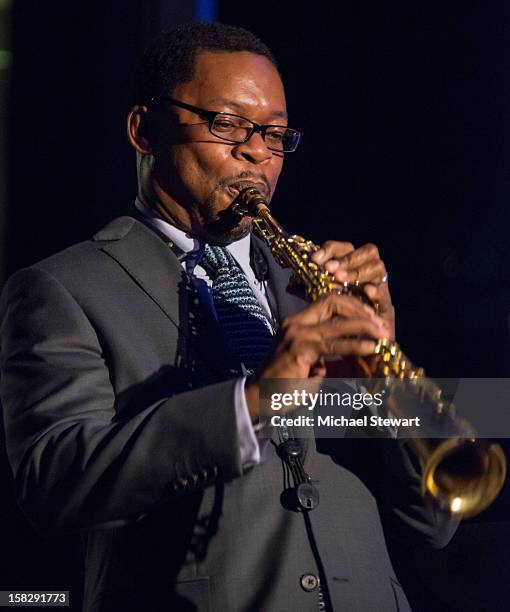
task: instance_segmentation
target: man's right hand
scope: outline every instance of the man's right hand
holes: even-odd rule
[[[365,356],[373,353],[378,339],[387,337],[388,333],[387,325],[373,310],[356,298],[344,295],[331,294],[284,319],[276,339],[276,344],[272,353],[255,376],[246,383],[245,392],[249,412],[253,424],[271,415],[260,414],[259,397],[259,381],[263,379],[305,379],[315,377],[320,378],[326,375],[324,359],[328,357]],[[286,410],[293,410],[292,406]]]

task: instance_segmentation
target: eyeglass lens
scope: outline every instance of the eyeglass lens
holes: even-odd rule
[[[218,137],[240,143],[245,142],[252,131],[253,125],[250,121],[234,115],[224,114],[216,116],[211,125],[211,132]],[[294,151],[299,141],[299,133],[292,129],[281,126],[268,126],[264,131],[264,139],[267,146],[271,149],[279,151]]]

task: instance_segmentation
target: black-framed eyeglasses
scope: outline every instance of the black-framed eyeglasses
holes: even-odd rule
[[[192,112],[207,120],[210,133],[215,136],[228,142],[240,144],[248,141],[255,132],[260,133],[268,149],[278,152],[289,153],[296,150],[302,136],[302,132],[285,126],[277,125],[260,125],[244,117],[229,113],[212,111],[207,110],[176,100],[165,95],[160,95],[151,99],[149,106],[162,99],[173,105]]]

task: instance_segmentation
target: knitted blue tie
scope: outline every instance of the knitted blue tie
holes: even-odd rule
[[[247,279],[229,251],[223,247],[206,245],[201,264],[210,272],[213,279],[212,294],[217,316],[231,350],[248,371],[252,373],[266,356],[270,345],[272,336],[270,324]]]

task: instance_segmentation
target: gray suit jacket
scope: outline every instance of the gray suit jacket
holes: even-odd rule
[[[192,288],[177,258],[158,235],[132,217],[120,217],[89,240],[15,274],[4,288],[0,307],[2,366],[1,392],[9,457],[15,477],[20,505],[39,531],[83,530],[86,559],[85,610],[197,610],[201,612],[318,611],[318,590],[306,591],[301,584],[302,575],[323,573],[334,610],[364,611],[408,610],[407,600],[395,576],[387,552],[380,515],[391,533],[408,540],[425,537],[435,546],[445,545],[453,530],[448,518],[424,506],[417,492],[418,478],[406,449],[389,441],[351,441],[316,440],[308,444],[305,463],[322,496],[318,508],[306,515],[283,508],[280,497],[284,487],[284,470],[272,443],[262,464],[243,473],[234,410],[234,384],[221,334],[196,310]],[[269,283],[279,319],[303,304],[285,293],[288,274],[268,259]]]

